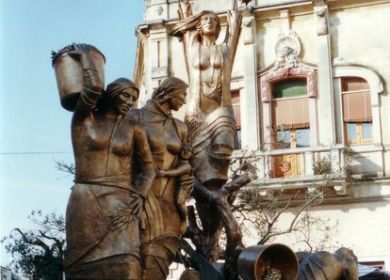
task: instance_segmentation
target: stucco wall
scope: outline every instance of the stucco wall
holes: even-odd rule
[[[351,248],[360,261],[384,261],[388,270],[390,267],[390,241],[389,237],[390,229],[390,204],[387,202],[373,202],[371,203],[363,203],[334,205],[318,207],[311,211],[312,217],[318,217],[327,222],[330,229],[331,237],[327,243],[322,244],[326,250],[333,251],[342,246]],[[303,243],[298,243],[295,234],[289,234],[273,239],[272,242],[280,242],[289,246],[296,251],[307,249]],[[318,242],[324,236],[313,229],[311,233],[312,243],[319,246]],[[288,225],[294,215],[289,213],[282,216],[280,226],[282,228]],[[246,244],[250,245],[254,243],[256,239],[246,239]]]

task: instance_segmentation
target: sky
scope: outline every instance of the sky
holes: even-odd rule
[[[103,52],[106,58],[105,76],[106,84],[120,77],[132,78],[136,51],[135,27],[143,22],[144,0],[0,0],[0,239],[11,232],[14,227],[29,229],[32,224],[26,219],[31,210],[41,209],[46,213],[65,214],[66,206],[73,180],[72,176],[56,169],[56,161],[73,163],[70,129],[71,113],[61,107],[54,71],[51,65],[51,50],[56,51],[72,43],[88,43],[94,45]],[[0,265],[6,266],[11,260],[0,243]]]

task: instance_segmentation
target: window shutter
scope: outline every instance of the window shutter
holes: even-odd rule
[[[277,99],[273,100],[273,123],[278,129],[282,129],[299,128],[309,127],[310,120],[309,118],[308,99],[306,98],[296,98],[292,99]]]
[[[364,79],[358,78],[344,78],[342,81],[342,97],[344,118],[344,122],[372,122],[372,114],[370,94],[368,83]]]
[[[365,91],[362,92],[343,93],[342,97],[343,101],[343,105],[344,119],[345,122],[372,122],[372,115],[370,95],[370,91]]]

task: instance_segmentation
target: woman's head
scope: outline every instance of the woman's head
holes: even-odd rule
[[[171,32],[171,35],[180,37],[184,36],[182,35],[189,30],[197,30],[198,36],[200,40],[202,40],[201,36],[209,34],[209,35],[213,34],[216,40],[218,38],[221,28],[219,17],[214,12],[210,11],[203,11],[196,15],[187,18],[182,20],[175,24]]]
[[[185,102],[186,95],[186,91],[189,85],[182,80],[178,78],[173,77],[169,77],[163,81],[157,89],[153,92],[152,99],[158,103],[163,104],[169,102],[171,110],[178,110]]]
[[[219,18],[214,12],[210,11],[205,11],[207,12],[201,15],[198,23],[196,26],[198,31],[200,35],[214,35],[216,40],[216,38],[218,38],[221,28],[221,26]]]
[[[119,78],[114,81],[108,85],[106,90],[104,93],[100,103],[100,107],[105,107],[103,108],[111,107],[116,113],[121,114],[126,114],[130,108],[134,107],[139,95],[139,91],[136,85],[130,80],[126,78]]]

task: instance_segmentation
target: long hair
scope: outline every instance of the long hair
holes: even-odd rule
[[[112,104],[113,101],[118,95],[120,93],[124,90],[129,87],[133,89],[139,93],[139,90],[135,83],[128,79],[123,77],[117,79],[108,85],[106,89],[103,93],[102,96],[98,102],[97,107],[100,110],[105,110],[109,108]]]
[[[214,15],[217,21],[216,32],[216,39],[217,39],[221,30],[221,25],[219,17],[213,11],[205,10],[200,13],[196,15],[194,15],[180,21],[174,25],[173,29],[170,34],[177,37],[182,37],[186,31],[195,30],[197,31],[197,35],[196,37],[201,40],[202,35],[201,26],[201,17],[207,14],[211,14]]]
[[[188,84],[186,83],[182,80],[178,78],[174,77],[171,77],[167,78],[161,83],[159,87],[155,89],[152,95],[152,99],[158,103],[161,104],[165,103],[165,102],[179,94],[181,90],[186,89],[188,88]]]

